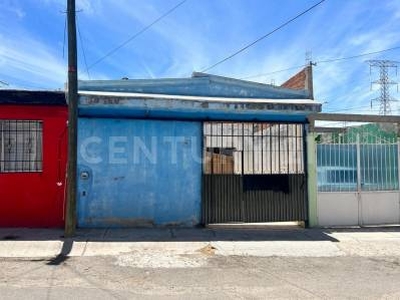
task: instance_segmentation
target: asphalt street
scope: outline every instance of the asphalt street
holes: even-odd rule
[[[126,299],[400,299],[400,231],[398,227],[388,228],[326,230],[322,229],[247,229],[232,230],[220,229],[153,229],[93,230],[79,231],[75,239],[63,239],[61,230],[0,229],[0,299]]]

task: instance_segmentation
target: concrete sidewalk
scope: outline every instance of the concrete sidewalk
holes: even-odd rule
[[[129,254],[151,253],[156,257],[164,255],[196,255],[249,256],[268,257],[273,256],[296,257],[375,256],[400,256],[400,227],[380,228],[328,229],[304,229],[296,227],[288,228],[235,229],[217,228],[174,229],[170,228],[156,229],[79,229],[75,237],[71,239],[63,239],[63,230],[45,229],[24,229],[6,228],[0,229],[0,258],[50,258],[60,256],[72,257],[91,256],[115,256]]]

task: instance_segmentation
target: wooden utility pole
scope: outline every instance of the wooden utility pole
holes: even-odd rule
[[[77,43],[76,39],[75,0],[67,0],[68,48],[68,90],[67,94],[68,104],[68,155],[67,178],[67,197],[66,206],[65,229],[65,237],[70,237],[75,234],[76,224],[76,208],[77,186],[77,103],[78,99],[77,90]]]

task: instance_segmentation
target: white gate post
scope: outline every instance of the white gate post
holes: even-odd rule
[[[363,224],[362,208],[361,189],[361,160],[360,141],[360,136],[361,135],[357,134],[356,146],[357,152],[356,150],[357,168],[357,190],[358,210],[358,223],[361,227]]]
[[[308,223],[309,227],[315,227],[319,226],[318,207],[317,177],[317,147],[315,139],[317,134],[314,132],[307,131],[307,143],[306,147],[307,147],[306,151],[307,155],[307,172],[306,177],[307,175],[308,193]]]
[[[400,206],[400,139],[398,136],[397,141],[397,152],[398,168],[398,180],[399,184],[398,188],[399,194],[399,208]],[[400,223],[400,208],[399,210],[399,225]],[[397,125],[400,126],[400,124]]]

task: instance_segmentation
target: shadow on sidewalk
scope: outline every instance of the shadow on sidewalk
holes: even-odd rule
[[[18,228],[0,228],[0,241],[41,241],[58,240],[64,241],[63,250],[60,254],[59,260],[71,250],[73,241],[112,242],[200,242],[223,241],[325,241],[338,242],[338,240],[331,236],[332,233],[343,232],[351,233],[356,232],[360,233],[387,232],[400,232],[400,227],[346,228],[306,229],[298,227],[289,228],[276,228],[272,227],[268,228],[263,227],[261,228],[159,228],[121,228],[83,229],[77,229],[76,234],[72,239],[64,239],[64,231],[61,229],[40,229]]]
[[[69,255],[71,251],[73,246],[73,239],[68,238],[63,241],[63,245],[60,253],[55,257],[51,259],[47,262],[47,265],[52,265],[57,266],[69,259],[68,253]]]
[[[64,238],[62,229],[39,229],[17,228],[0,228],[0,241],[10,240],[17,241],[39,241],[60,240],[64,241],[63,249],[58,258],[55,258],[53,264],[62,259],[71,250],[73,241],[112,242],[199,242],[224,241],[326,241],[337,242],[337,240],[329,235],[329,231],[321,229],[307,229],[295,227],[282,229],[270,228],[249,229],[243,228],[236,228],[232,229],[228,228],[126,228],[120,229],[114,228],[92,229],[77,229],[76,234],[73,238],[69,239]]]

